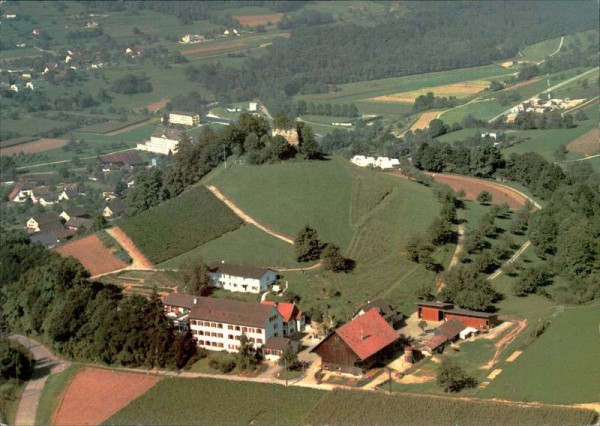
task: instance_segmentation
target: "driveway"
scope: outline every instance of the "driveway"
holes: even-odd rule
[[[15,425],[35,425],[36,414],[42,390],[49,375],[61,372],[70,364],[67,362],[58,358],[44,346],[35,340],[21,335],[14,334],[9,336],[9,339],[17,342],[27,348],[35,362],[31,380],[27,384],[21,396],[15,418]]]

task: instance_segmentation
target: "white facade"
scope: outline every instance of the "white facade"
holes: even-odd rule
[[[261,326],[249,326],[227,322],[222,322],[202,320],[193,318],[193,312],[190,316],[190,329],[199,346],[209,350],[238,352],[240,344],[239,340],[241,335],[245,334],[249,341],[255,349],[259,349],[270,337],[274,337],[282,336],[282,318],[273,306],[272,313],[267,322]]]
[[[26,226],[27,228],[36,232],[40,232],[40,226],[38,222],[33,218],[31,218],[27,221]]]
[[[211,272],[210,275],[214,287],[221,288],[229,291],[251,293],[261,293],[267,290],[269,286],[277,280],[277,273],[271,270],[268,270],[259,278],[246,277],[237,275],[232,275],[222,272]]]
[[[191,113],[181,113],[173,112],[169,114],[169,124],[178,124],[190,126],[197,126],[199,123],[199,115]]]
[[[137,143],[137,149],[141,151],[153,152],[159,154],[168,155],[170,151],[174,155],[177,151],[178,140],[169,139],[165,136],[166,137],[159,137],[151,136],[150,140],[143,143]]]
[[[354,164],[360,167],[364,167],[373,166],[375,165],[375,158],[373,157],[368,157],[361,155],[355,155],[350,161]]]
[[[257,102],[249,102],[249,106],[248,110],[252,112],[252,111],[256,111],[258,110],[258,106]]]
[[[21,190],[10,200],[16,203],[23,203],[30,199],[32,192],[31,190]]]
[[[399,167],[400,163],[399,159],[395,158],[383,157],[378,157],[375,162],[375,167],[378,167],[382,169],[389,169]]]

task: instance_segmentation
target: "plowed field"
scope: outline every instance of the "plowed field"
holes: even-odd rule
[[[96,234],[68,243],[54,249],[64,256],[72,256],[80,261],[85,268],[94,276],[114,271],[125,268],[128,265],[115,257],[109,249],[104,246]]]
[[[52,424],[57,425],[73,425],[100,424],[154,386],[160,379],[160,377],[89,368],[81,369],[70,383],[62,396],[60,403],[54,414]]]
[[[600,153],[600,128],[594,128],[568,144],[567,148],[569,151],[582,153],[585,155],[594,155]]]
[[[243,25],[253,27],[260,25],[266,25],[270,22],[272,24],[276,24],[282,20],[283,14],[279,13],[273,13],[275,14],[252,15],[234,16],[235,19],[239,21]]]
[[[429,127],[429,123],[436,118],[439,112],[437,111],[433,111],[435,112],[427,112],[423,113],[415,123],[411,126],[410,130],[414,131],[418,129],[425,129]]]
[[[41,152],[56,148],[59,148],[64,146],[69,142],[64,139],[41,139],[39,140],[0,149],[0,155],[7,156],[21,152],[28,154]]]
[[[487,191],[492,194],[492,204],[498,204],[507,203],[512,210],[517,210],[526,204],[526,199],[519,194],[507,188],[493,183],[478,179],[454,175],[448,175],[435,173],[430,175],[437,181],[447,184],[456,191],[465,190],[467,200],[475,201],[478,194],[483,191]]]

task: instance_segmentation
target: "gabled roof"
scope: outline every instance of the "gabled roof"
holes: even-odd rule
[[[137,151],[133,150],[132,151],[128,151],[105,155],[99,157],[101,163],[106,164],[122,164],[131,166],[144,164],[144,162],[140,156]]]
[[[83,227],[87,229],[91,229],[93,225],[93,221],[91,219],[85,218],[75,217],[71,217],[66,223],[67,227],[79,228]]]
[[[163,298],[163,305],[175,306],[190,309],[194,306],[194,299],[198,298],[198,296],[182,293],[172,293]]]
[[[159,127],[152,133],[152,137],[160,138],[165,137],[166,139],[178,141],[181,136],[183,132],[183,131],[173,128]]]
[[[421,301],[416,304],[419,306],[431,307],[436,308],[445,309],[449,309],[453,308],[454,305],[452,303],[440,302],[425,301]]]
[[[60,218],[59,214],[53,211],[47,211],[49,212],[45,212],[34,215],[32,218],[40,225],[56,222],[60,223]]]
[[[456,315],[472,317],[483,318],[492,318],[497,316],[497,314],[495,313],[489,313],[485,312],[475,311],[464,309],[448,309],[444,311],[446,312],[445,313]]]
[[[186,116],[190,116],[190,117],[198,115],[199,114],[195,112],[183,111],[171,111],[170,114],[181,115]]]
[[[460,320],[456,319],[452,319],[446,321],[434,330],[435,335],[441,335],[448,339],[448,340],[452,340],[458,336],[460,332],[464,330],[466,327]]]
[[[76,217],[84,217],[88,216],[87,212],[86,211],[83,207],[74,207],[72,208],[68,209],[64,212],[71,218]]]
[[[259,279],[266,273],[271,269],[251,266],[222,263],[217,262],[210,265],[209,268],[210,272],[215,273],[224,274],[232,276],[250,278]]]
[[[120,214],[126,211],[127,207],[126,203],[122,200],[118,199],[113,199],[108,203],[107,208],[108,206],[113,213],[114,214]]]
[[[443,344],[444,344],[449,340],[444,336],[440,334],[439,335],[435,335],[429,340],[425,343],[424,342],[424,346],[432,351],[434,350]]]
[[[398,334],[394,330],[375,309],[370,311],[339,328],[334,331],[350,348],[361,360],[364,360],[388,346],[399,338]]]
[[[37,243],[41,245],[46,248],[51,248],[57,245],[59,241],[57,237],[52,234],[48,233],[39,233],[31,236],[30,239],[31,243]]]
[[[59,221],[57,222],[52,222],[41,224],[39,226],[40,232],[43,233],[53,233],[57,231],[61,231],[65,229],[64,228],[63,224]]]
[[[395,315],[397,312],[396,307],[395,307],[381,298],[377,298],[364,304],[360,306],[356,314],[360,313],[362,311],[366,313],[367,312],[372,309],[376,309],[379,314],[385,318]]]
[[[40,197],[53,196],[53,195],[49,188],[45,186],[40,186],[42,187],[37,187],[32,189],[32,192],[36,197]]]
[[[263,301],[262,304],[272,306],[276,306],[278,311],[282,317],[284,322],[288,322],[294,319],[299,319],[305,314],[301,311],[300,311],[296,305],[292,303],[282,302],[267,301]]]
[[[19,187],[15,187],[8,196],[8,199],[11,200],[12,200],[17,197],[18,194],[19,196],[21,189],[20,191]]]
[[[269,323],[269,318],[272,314],[274,310],[272,306],[263,305],[259,303],[237,301],[231,300],[206,297],[197,297],[197,302],[192,308],[190,315],[190,319],[196,319],[208,321],[213,321],[238,325],[264,328]]]
[[[21,190],[29,190],[33,189],[33,184],[29,182],[19,182],[17,185],[17,187]]]
[[[291,346],[291,339],[282,337],[272,337],[267,340],[262,348],[263,350],[266,349],[283,351],[287,348]]]

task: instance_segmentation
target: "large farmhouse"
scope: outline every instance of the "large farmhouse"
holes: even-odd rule
[[[146,151],[166,155],[170,153],[175,154],[177,151],[178,142],[183,132],[177,129],[160,127],[152,133],[150,140],[137,144],[137,149],[141,151]]]
[[[350,322],[332,332],[311,351],[320,356],[323,370],[360,376],[378,360],[392,350],[392,345],[399,337],[396,332],[376,310],[372,309],[363,315],[357,317]]]
[[[209,266],[210,276],[214,287],[221,288],[230,291],[252,293],[261,293],[267,290],[277,279],[277,273],[270,269],[256,267],[223,263],[215,263]]]
[[[240,335],[245,334],[254,348],[259,349],[272,337],[283,337],[283,320],[276,307],[262,304],[206,297],[194,297],[189,316],[190,328],[197,341],[198,346],[212,350],[225,350],[229,352],[237,352],[240,345]]]

